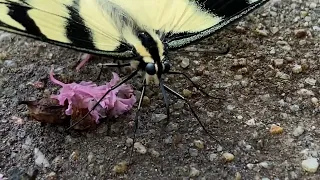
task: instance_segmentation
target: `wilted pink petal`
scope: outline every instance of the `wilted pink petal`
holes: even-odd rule
[[[66,84],[61,82],[57,80],[53,77],[53,68],[50,73],[50,80],[54,83],[62,86],[58,95],[52,95],[51,97],[58,100],[60,105],[64,105],[66,99],[68,103],[68,108],[65,113],[68,115],[72,115],[72,110],[74,107],[81,108],[86,108],[90,111],[97,101],[113,86],[120,80],[119,76],[115,73],[113,73],[113,78],[110,82],[105,85],[98,86],[92,82],[85,82],[83,81],[78,84],[76,83]],[[133,90],[131,86],[124,84],[108,93],[95,109],[91,113],[92,116],[97,123],[99,123],[99,118],[103,118],[107,116],[117,116],[124,113],[132,108],[134,103],[137,101],[133,93]]]

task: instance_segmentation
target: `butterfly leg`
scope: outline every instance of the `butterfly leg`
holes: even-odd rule
[[[131,149],[129,163],[130,165],[132,162],[132,158],[134,149],[134,145],[136,141],[136,134],[138,127],[139,120],[141,107],[144,95],[145,95],[146,84],[145,80],[144,83],[142,84],[144,84],[142,89],[141,94],[139,101],[137,112],[135,116],[134,124],[134,128],[133,143]]]
[[[185,74],[186,73],[174,71],[170,71],[166,74],[175,74],[182,75],[190,82],[191,82],[194,87],[200,91],[205,95],[212,98],[220,100],[226,100],[223,98],[214,97],[210,95],[201,88],[201,87],[191,80],[192,79]]]
[[[164,89],[171,94],[184,101],[189,107],[194,117],[195,117],[199,124],[206,133],[212,138],[220,144],[221,144],[220,141],[215,138],[206,128],[198,116],[195,112],[187,99],[186,99],[181,95],[170,88],[168,86],[164,85]]]
[[[130,66],[130,63],[126,63],[122,64],[118,63],[106,63],[102,64],[100,63],[99,62],[98,67],[102,67],[101,68],[98,75],[97,80],[99,80],[103,70],[103,67],[118,67],[120,69],[122,67]]]
[[[163,131],[165,127],[169,124],[170,120],[170,114],[169,103],[166,91],[165,90],[164,83],[163,85],[163,81],[164,80],[160,79],[160,88],[163,95],[164,100],[166,107],[166,111],[167,117],[165,123],[163,125]]]

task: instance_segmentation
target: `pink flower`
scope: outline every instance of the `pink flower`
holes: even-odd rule
[[[113,73],[113,78],[110,82],[105,85],[98,86],[92,82],[85,82],[83,81],[78,84],[76,83],[66,84],[57,80],[53,76],[53,69],[51,69],[50,74],[50,80],[54,83],[58,85],[62,86],[58,95],[52,95],[51,98],[57,99],[60,105],[64,105],[66,100],[68,103],[68,107],[65,112],[67,116],[72,114],[72,109],[76,107],[76,108],[87,109],[90,111],[92,108],[106,92],[120,80],[119,76],[115,73]],[[133,90],[131,86],[124,84],[108,93],[106,96],[99,104],[91,113],[92,116],[96,123],[99,123],[99,119],[109,116],[110,117],[116,117],[130,110],[133,106],[133,104],[137,101],[133,93]]]

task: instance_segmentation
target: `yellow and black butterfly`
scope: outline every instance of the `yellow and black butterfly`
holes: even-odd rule
[[[75,49],[84,52],[101,56],[112,57],[124,59],[128,59],[128,63],[122,64],[134,67],[135,71],[120,82],[113,89],[135,76],[139,70],[145,72],[144,85],[141,96],[143,97],[145,90],[145,86],[152,82],[159,84],[165,101],[168,114],[169,110],[167,98],[165,92],[173,94],[179,98],[184,99],[183,97],[165,85],[162,80],[164,74],[179,73],[170,71],[170,63],[167,55],[172,50],[180,48],[207,37],[211,35],[229,24],[243,17],[264,4],[270,0],[0,0],[0,30],[7,31],[62,46]],[[138,111],[140,108],[141,98],[139,102]]]

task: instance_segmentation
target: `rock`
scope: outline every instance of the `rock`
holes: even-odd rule
[[[160,156],[160,153],[154,149],[152,148],[150,149],[149,150],[150,154],[154,157],[156,157],[156,158]]]
[[[284,62],[284,60],[282,59],[274,59],[273,61],[275,66],[278,67],[282,66]]]
[[[54,158],[51,163],[52,163],[53,168],[56,168],[54,169],[61,167],[63,163],[63,160],[61,156],[58,156]]]
[[[94,154],[91,152],[89,152],[87,159],[88,157],[88,163],[91,164],[93,162]]]
[[[135,142],[134,145],[134,147],[138,153],[142,154],[146,154],[147,150],[146,147],[139,142]]]
[[[200,175],[200,171],[197,169],[193,167],[191,167],[190,170],[189,176],[192,177],[196,177]]]
[[[307,89],[301,88],[303,89],[300,89],[296,92],[300,95],[305,96],[314,96],[315,95],[313,91]]]
[[[198,150],[193,148],[190,148],[189,151],[190,156],[194,157],[198,156]]]
[[[307,78],[305,79],[305,83],[306,83],[310,85],[315,86],[316,82],[316,80],[312,78]]]
[[[126,172],[128,168],[128,163],[124,161],[122,162],[121,162],[114,166],[112,171],[116,174],[122,174]]]
[[[238,172],[236,172],[235,176],[235,180],[241,180],[241,178],[242,178],[240,173]]]
[[[223,150],[223,147],[220,145],[217,146],[217,151],[220,152]]]
[[[190,64],[190,60],[187,58],[183,58],[181,63],[180,64],[182,68],[187,68]]]
[[[292,69],[292,72],[296,74],[303,72],[302,71],[302,66],[297,64],[295,64]]]
[[[296,138],[297,137],[303,134],[304,132],[304,128],[302,126],[298,126],[298,127],[294,129],[293,134]]]
[[[298,112],[300,108],[299,105],[293,104],[295,105],[292,105],[289,107],[291,111],[296,112],[297,110]]]
[[[260,162],[258,165],[266,169],[269,169],[270,168],[270,164],[266,161],[262,161],[264,162]]]
[[[57,174],[55,172],[51,172],[46,176],[46,180],[56,180],[57,178]]]
[[[309,158],[305,160],[303,160],[301,164],[303,169],[306,171],[311,173],[315,173],[316,172],[319,165],[319,164],[316,158],[310,157],[312,158]]]
[[[37,148],[35,148],[34,151],[35,164],[39,166],[46,167],[50,167],[50,163],[49,162],[46,158],[44,154]]]
[[[252,126],[256,125],[255,119],[253,118],[245,122],[248,126]]]
[[[131,138],[127,138],[126,141],[126,145],[127,147],[131,147],[133,143],[133,139]]]
[[[223,153],[223,155],[222,155],[226,162],[230,162],[234,160],[234,155],[230,153],[226,152],[227,153]]]
[[[209,160],[212,161],[213,161],[217,158],[217,154],[213,153],[212,152],[209,156]]]
[[[285,80],[289,80],[290,79],[290,75],[287,74],[279,71],[276,73],[276,77],[280,77],[278,78]]]
[[[69,157],[69,160],[73,161],[77,161],[79,158],[79,151],[75,150],[77,151],[73,151]]]
[[[3,63],[4,66],[9,68],[13,68],[17,67],[17,63],[12,60],[5,60]]]
[[[150,103],[150,98],[148,96],[144,96],[143,99],[142,104],[145,105],[149,105]]]
[[[283,131],[284,131],[282,127],[278,126],[279,125],[272,124],[270,129],[270,133],[274,135],[283,133]]]
[[[254,164],[250,163],[246,165],[249,170],[250,168],[250,170],[254,168]]]
[[[194,144],[196,148],[197,147],[199,149],[204,149],[204,142],[200,140],[194,140]]]
[[[318,99],[314,97],[313,98],[312,96],[311,101],[315,106],[318,106]]]
[[[192,96],[192,91],[191,91],[187,89],[183,89],[183,93],[184,97],[189,98]]]
[[[151,121],[154,122],[160,122],[166,119],[167,117],[167,115],[165,114],[152,114]]]
[[[270,180],[270,179],[266,177],[262,177],[264,178],[261,178],[261,180]]]
[[[305,38],[307,35],[307,31],[304,29],[299,29],[294,31],[295,37],[300,38]]]

